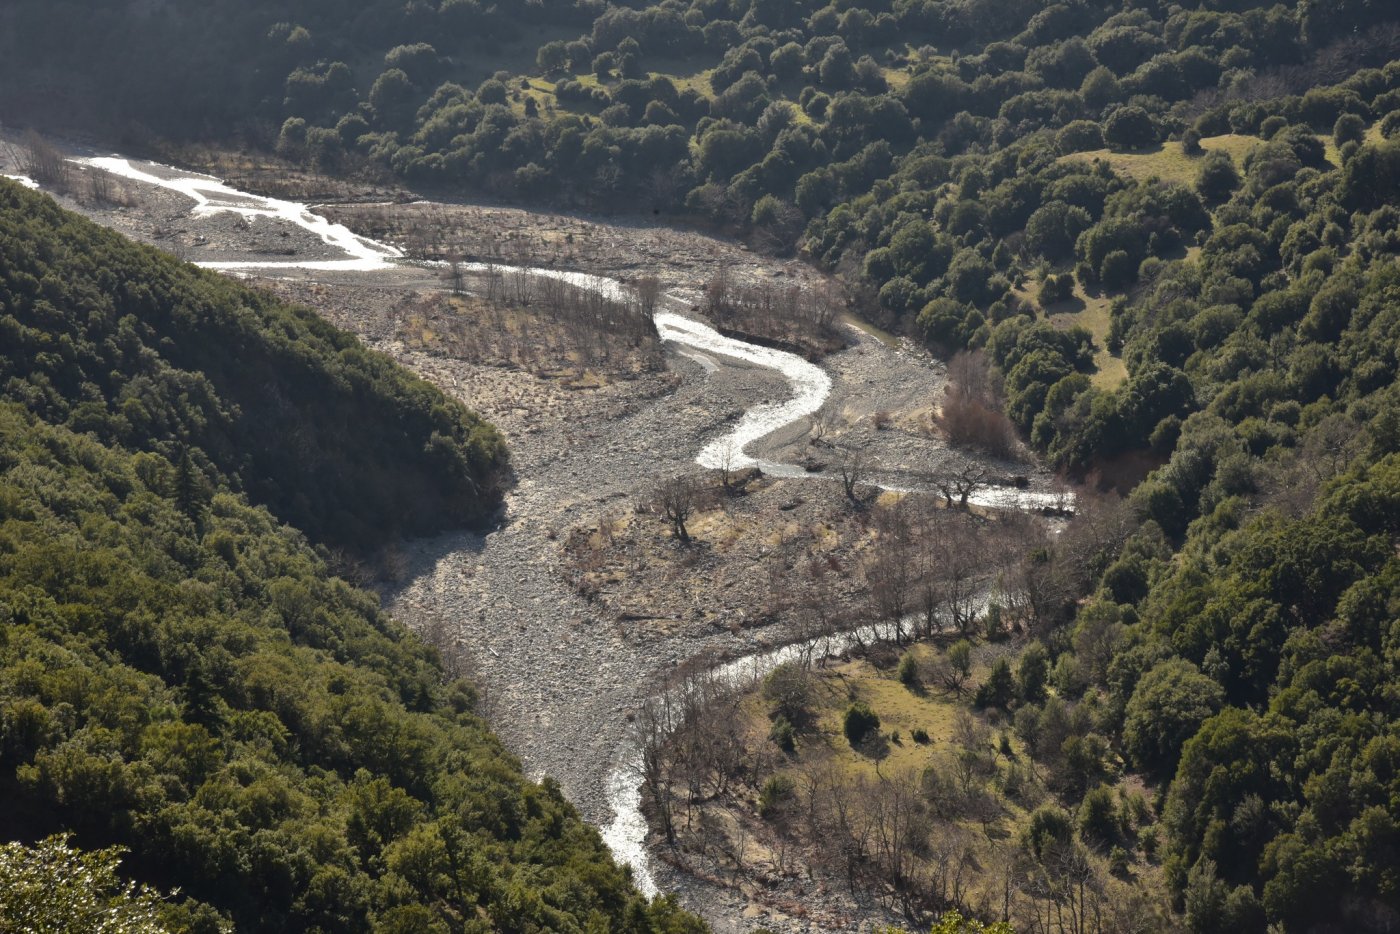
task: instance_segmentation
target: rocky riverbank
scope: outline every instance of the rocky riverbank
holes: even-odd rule
[[[485,534],[459,533],[400,545],[395,574],[380,587],[388,607],[407,624],[451,637],[471,656],[493,726],[536,776],[552,775],[589,820],[601,826],[612,817],[606,790],[608,775],[629,747],[629,716],[677,667],[701,658],[740,657],[793,637],[785,621],[759,627],[630,625],[571,586],[563,544],[572,530],[597,526],[601,515],[636,504],[662,477],[699,473],[695,454],[751,407],[789,399],[790,387],[777,372],[710,353],[667,351],[668,369],[577,389],[515,368],[486,366],[407,346],[393,330],[392,311],[406,295],[443,288],[440,269],[407,263],[367,272],[281,268],[245,271],[301,298],[482,413],[506,432],[518,480],[501,526]],[[704,285],[720,268],[742,281],[819,282],[819,274],[800,264],[762,259],[733,244],[695,233],[482,207],[470,215],[475,229],[493,230],[511,246],[509,261],[529,265],[559,263],[630,278],[656,276],[665,284],[673,309],[689,313]],[[911,347],[893,347],[860,333],[851,347],[823,361],[833,383],[822,428],[830,438],[869,452],[873,472],[904,476],[966,460],[922,429],[945,379],[942,365]],[[192,214],[190,198],[156,185],[92,177],[59,197],[100,222],[202,262],[334,260],[324,241],[287,219],[226,213]],[[686,902],[721,930],[746,930],[766,923],[729,894],[657,867],[663,887],[682,890]],[[752,454],[792,464],[808,450],[810,423],[796,423],[748,450]],[[836,491],[832,478],[773,479],[774,495],[840,507],[839,497],[813,493],[813,483]],[[702,621],[708,596],[702,581],[691,597]],[[1014,465],[995,464],[988,469],[1003,474]],[[565,257],[560,248],[586,244]]]

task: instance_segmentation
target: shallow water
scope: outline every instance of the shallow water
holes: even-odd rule
[[[344,252],[349,257],[342,260],[272,260],[258,259],[199,263],[203,268],[230,270],[279,269],[300,269],[324,271],[374,272],[388,268],[404,254],[397,248],[356,235],[343,225],[333,223],[299,203],[249,194],[232,188],[214,177],[182,174],[159,175],[134,167],[129,160],[117,157],[98,157],[79,161],[123,178],[168,189],[184,195],[196,202],[191,214],[201,217],[219,213],[233,213],[253,221],[262,218],[283,220],[317,235],[326,245]],[[151,167],[174,173],[179,170],[154,165]]]

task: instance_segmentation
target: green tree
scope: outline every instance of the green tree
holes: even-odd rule
[[[1182,746],[1205,721],[1220,710],[1223,703],[1223,691],[1218,683],[1201,674],[1195,666],[1183,659],[1171,659],[1156,666],[1143,675],[1126,706],[1123,733],[1125,748],[1137,766],[1162,777],[1170,776],[1175,768]]]
[[[880,719],[864,701],[856,701],[848,706],[843,717],[843,732],[850,744],[855,747],[862,742],[873,732],[879,729]]]
[[[1023,651],[1016,670],[1016,694],[1022,703],[1037,703],[1044,699],[1050,666],[1049,654],[1041,643],[1037,641],[1032,643]]]
[[[1241,181],[1230,154],[1222,151],[1212,151],[1205,156],[1198,173],[1196,189],[1207,203],[1217,204],[1225,201],[1240,187]]]
[[[1145,148],[1157,142],[1159,137],[1156,123],[1148,113],[1140,107],[1133,105],[1117,108],[1107,119],[1104,126],[1104,138],[1112,147],[1129,150]]]
[[[995,661],[987,678],[979,687],[974,698],[975,705],[980,708],[998,707],[1004,709],[1009,709],[1016,695],[1016,685],[1009,662],[1004,658],[1000,658]]]

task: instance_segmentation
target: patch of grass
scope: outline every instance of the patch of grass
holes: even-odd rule
[[[710,80],[714,71],[713,67],[688,75],[682,75],[670,73],[654,72],[649,73],[650,78],[664,77],[670,79],[678,91],[683,91],[689,89],[708,99],[713,99],[714,95]]]
[[[910,74],[906,67],[893,68],[887,67],[883,67],[881,71],[887,83],[892,91],[898,91],[905,87],[910,81]]]
[[[958,713],[969,709],[967,693],[961,698],[934,685],[922,693],[914,693],[898,681],[894,669],[882,671],[866,660],[858,660],[831,667],[818,675],[815,710],[816,734],[825,750],[837,760],[843,769],[854,774],[863,772],[873,779],[879,773],[890,775],[928,765],[930,752],[948,751]],[[900,744],[888,743],[879,762],[850,746],[843,737],[843,715],[851,700],[864,700],[880,719],[879,733],[887,737],[896,732],[902,737]],[[908,648],[926,669],[939,653],[929,645],[916,645]],[[931,739],[929,744],[916,743],[911,736],[916,729],[923,729]],[[971,684],[983,673],[974,672]]]
[[[1064,330],[1077,325],[1086,328],[1094,338],[1096,349],[1094,361],[1096,370],[1092,378],[1093,384],[1101,389],[1112,390],[1126,380],[1126,367],[1121,358],[1110,353],[1106,346],[1110,329],[1112,295],[1088,295],[1080,284],[1076,283],[1073,299],[1050,307],[1047,311],[1052,324]],[[1063,306],[1066,310],[1058,310]]]
[[[1223,151],[1229,153],[1237,165],[1241,164],[1249,151],[1262,142],[1258,137],[1236,134],[1228,134],[1201,139],[1202,154],[1186,155],[1178,141],[1169,141],[1146,151],[1134,152],[1120,152],[1104,149],[1069,154],[1061,157],[1062,161],[1106,162],[1117,172],[1140,181],[1155,177],[1167,181],[1189,186],[1194,184],[1204,152]]]
[[[1041,307],[1037,295],[1039,282],[1028,282],[1024,287],[1014,290],[1014,294],[1029,303],[1041,308],[1056,328],[1067,329],[1076,325],[1086,328],[1093,336],[1096,347],[1094,362],[1096,369],[1092,377],[1093,386],[1110,391],[1126,380],[1126,367],[1121,358],[1110,353],[1107,347],[1113,295],[1090,296],[1077,281],[1072,299]]]
[[[1318,137],[1324,144],[1326,160],[1335,167],[1340,167],[1342,163],[1340,151],[1333,138],[1330,134],[1323,134]],[[1363,139],[1363,144],[1377,144],[1384,140],[1380,128],[1380,124],[1378,120],[1368,128]]]

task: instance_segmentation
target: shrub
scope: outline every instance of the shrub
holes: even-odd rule
[[[1149,828],[1140,835],[1140,844],[1145,858],[1152,861],[1156,858],[1159,841],[1158,833],[1156,828]]]
[[[859,745],[870,733],[878,729],[880,722],[879,718],[864,701],[856,701],[848,706],[843,719],[843,731],[849,743],[853,746]]]
[[[781,804],[792,796],[795,788],[793,781],[789,778],[781,774],[773,774],[766,780],[760,791],[759,800],[759,813],[762,818],[769,819],[774,815]]]
[[[1289,125],[1287,119],[1280,115],[1272,115],[1263,120],[1259,128],[1259,136],[1266,140],[1270,140]]]
[[[785,717],[779,715],[772,723],[769,735],[770,740],[785,752],[791,753],[795,751],[795,740],[796,732],[791,722]]]
[[[1030,644],[1023,653],[1017,668],[1018,695],[1023,702],[1037,702],[1043,699],[1050,668],[1049,656],[1043,645],[1037,641]]]
[[[1108,857],[1109,861],[1110,872],[1114,875],[1121,878],[1127,876],[1128,872],[1129,864],[1128,854],[1123,847],[1115,845],[1111,850]]]
[[[1086,840],[1102,844],[1110,844],[1117,840],[1120,834],[1120,827],[1112,789],[1105,785],[1099,785],[1086,794],[1079,807],[1078,821],[1081,834]]]
[[[1333,132],[1334,140],[1339,147],[1351,142],[1360,143],[1365,139],[1365,121],[1355,113],[1345,113],[1338,117],[1334,125]]]
[[[1136,265],[1129,253],[1123,250],[1115,250],[1110,252],[1104,257],[1099,274],[1100,281],[1105,288],[1113,290],[1124,288],[1133,282],[1137,273]]]
[[[912,652],[906,652],[901,658],[898,668],[898,676],[901,683],[911,689],[920,686],[920,671],[918,662]]]
[[[980,708],[996,707],[1007,710],[1015,696],[1015,684],[1011,668],[1007,660],[1003,658],[996,661],[988,678],[977,690],[974,700],[975,705]]]
[[[991,455],[1005,457],[1015,449],[1015,429],[1004,413],[990,362],[983,353],[958,353],[949,366],[949,380],[945,390],[945,397],[935,420],[936,425],[952,444],[973,447]]]
[[[763,696],[773,707],[773,716],[784,718],[794,724],[801,723],[807,717],[811,693],[810,674],[804,667],[796,662],[786,662],[773,670],[764,680]]]
[[[1043,280],[1038,295],[1038,300],[1042,307],[1068,300],[1073,297],[1074,279],[1072,275],[1067,273],[1059,275],[1049,274]]]
[[[1072,825],[1068,814],[1058,807],[1047,805],[1036,809],[1022,838],[1022,845],[1038,860],[1042,860],[1056,848],[1068,844],[1072,834]]]
[[[1152,117],[1139,106],[1127,106],[1116,109],[1106,122],[1103,136],[1112,147],[1124,149],[1140,149],[1151,145],[1158,141],[1158,132],[1156,124]]]
[[[1082,152],[1102,149],[1104,145],[1103,131],[1098,124],[1088,120],[1076,120],[1065,125],[1057,134],[1056,143],[1057,149],[1062,153]]]

